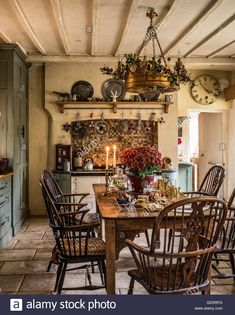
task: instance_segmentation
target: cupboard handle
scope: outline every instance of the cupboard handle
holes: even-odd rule
[[[20,129],[20,135],[24,138],[25,133],[25,129],[23,124]]]
[[[2,186],[1,188],[0,186],[0,190],[2,190],[8,187],[6,186]]]

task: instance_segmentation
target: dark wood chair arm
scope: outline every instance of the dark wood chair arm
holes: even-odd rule
[[[177,253],[171,253],[157,252],[159,251],[152,252],[148,249],[146,249],[136,244],[132,241],[128,239],[124,241],[128,244],[128,246],[131,248],[141,253],[150,257],[159,258],[173,259],[175,258],[194,257],[201,254],[206,253],[212,252],[215,250],[216,246],[217,245],[212,246],[209,248],[196,250],[196,251],[185,252]]]
[[[149,249],[144,248],[138,245],[132,241],[128,239],[125,240],[125,241],[128,246],[134,249],[139,252],[144,253],[142,254],[147,254],[151,253],[149,251]]]
[[[88,193],[70,193],[68,194],[64,194],[61,196],[84,196],[85,197],[91,195]]]
[[[85,214],[89,212],[88,208],[87,210],[82,210],[76,211],[66,212],[60,213],[60,216],[72,216],[82,214],[84,213]]]
[[[89,193],[68,193],[66,194],[60,195],[56,198],[58,202],[69,202],[67,201],[72,202],[81,203],[84,198],[90,195]],[[75,201],[76,200],[74,199],[77,197],[80,199]]]
[[[73,232],[79,231],[77,232],[81,231],[81,232],[85,230],[87,233],[87,230],[93,231],[92,230],[99,227],[100,225],[97,223],[92,223],[90,224],[83,224],[75,225],[63,226],[63,228],[61,229],[68,231],[75,231]]]
[[[87,203],[72,203],[60,202],[56,202],[55,204],[57,207],[57,205],[59,206],[72,207],[72,206],[80,209],[81,208],[88,205]]]

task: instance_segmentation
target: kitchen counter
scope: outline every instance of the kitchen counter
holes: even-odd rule
[[[105,175],[105,170],[103,169],[95,169],[92,171],[85,171],[82,169],[76,169],[78,170],[73,170],[69,172],[68,171],[58,170],[54,170],[52,171],[61,174],[70,174],[72,176],[100,176]],[[112,173],[112,170],[110,170],[109,173]]]
[[[194,163],[186,161],[179,161],[178,165],[179,164],[180,165],[184,165],[193,166],[194,164]]]
[[[13,173],[11,172],[3,172],[5,173],[0,173],[0,180],[5,179],[8,177],[13,175]]]

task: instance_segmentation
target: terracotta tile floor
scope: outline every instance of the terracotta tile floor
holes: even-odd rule
[[[56,275],[56,265],[52,266],[50,272],[46,272],[47,267],[51,252],[54,245],[53,236],[48,225],[48,221],[46,217],[32,217],[27,220],[14,238],[7,244],[6,248],[0,251],[0,291],[3,295],[4,293],[35,294],[52,294]],[[116,272],[117,294],[127,294],[127,290],[129,283],[129,278],[126,271],[134,267],[133,261],[128,249],[124,249],[120,254],[120,258],[116,264]],[[232,279],[214,279],[212,282],[212,294],[235,294],[235,281]],[[65,286],[85,285],[85,271],[79,270],[67,273],[65,280]],[[107,294],[103,288],[95,291],[82,291],[80,290],[62,291],[62,294]],[[92,282],[95,284],[100,284],[100,276],[97,270],[92,276]],[[134,294],[146,294],[146,291],[136,283]],[[230,271],[228,263],[222,263],[220,268],[227,271]],[[141,237],[136,240],[140,243],[144,241]]]

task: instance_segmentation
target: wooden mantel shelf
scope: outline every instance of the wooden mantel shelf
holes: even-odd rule
[[[173,104],[173,102],[133,102],[129,101],[117,102],[84,102],[62,101],[58,101],[55,103],[59,106],[61,114],[62,113],[64,113],[64,110],[73,109],[112,109],[113,113],[117,113],[117,109],[149,109],[154,110],[163,109],[164,113],[168,113],[170,104]]]

